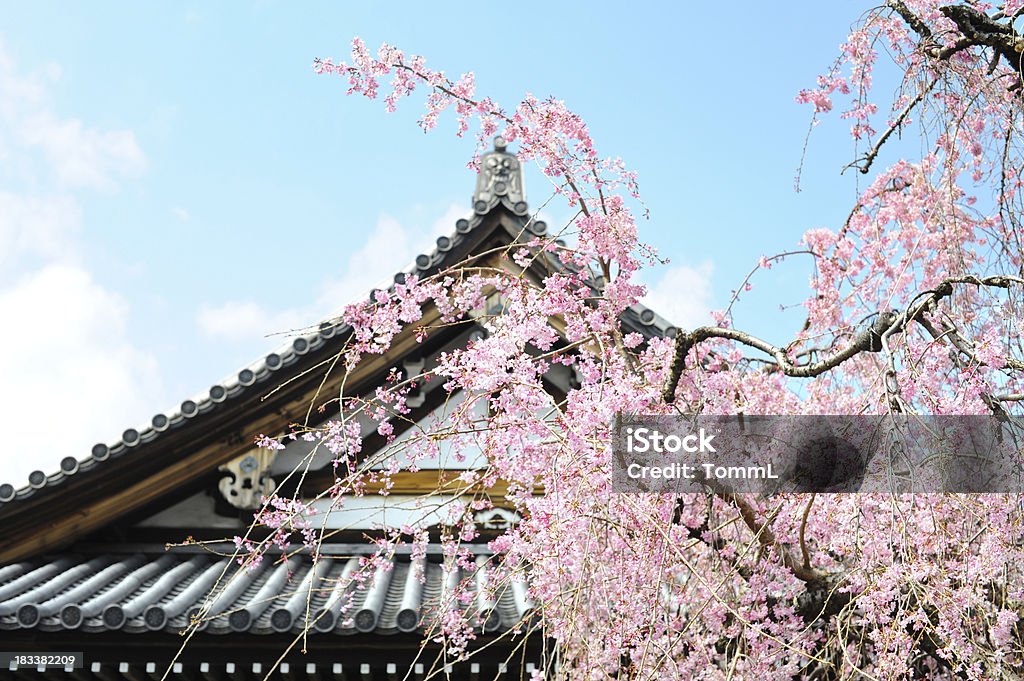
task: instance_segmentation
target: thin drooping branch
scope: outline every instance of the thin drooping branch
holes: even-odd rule
[[[962,355],[979,365],[987,365],[984,361],[979,358],[973,346],[972,342],[962,336],[955,326],[943,322],[941,328],[937,328],[932,322],[919,316],[916,320],[935,341],[946,340]],[[1008,358],[1003,365],[995,368],[999,369],[1024,370],[1024,363]]]
[[[850,164],[847,168],[855,167],[863,174],[867,174],[870,170],[882,147],[891,136],[895,132],[901,127],[909,114],[919,104],[938,82],[938,78],[935,78],[916,96],[908,104],[875,143],[871,149],[864,157]]]
[[[677,334],[667,380],[662,392],[662,398],[665,403],[672,403],[689,351],[700,343],[715,338],[737,342],[765,353],[773,359],[777,371],[794,378],[808,378],[820,375],[864,352],[879,352],[882,348],[882,337],[899,332],[931,310],[942,300],[952,294],[954,285],[968,285],[1007,288],[1014,284],[1024,285],[1024,278],[1007,275],[983,277],[969,276],[947,278],[933,289],[920,293],[904,311],[880,311],[871,327],[857,334],[847,347],[821,360],[802,364],[795,363],[784,348],[777,346],[746,332],[729,328],[704,326],[688,332],[680,330]],[[1017,368],[1015,362],[1008,367]]]

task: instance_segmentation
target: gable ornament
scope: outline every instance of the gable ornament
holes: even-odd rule
[[[276,451],[269,449],[255,449],[219,467],[218,470],[227,474],[220,479],[218,487],[225,500],[233,506],[242,510],[254,510],[260,507],[262,498],[273,493],[277,485],[269,475],[269,470],[276,456]]]

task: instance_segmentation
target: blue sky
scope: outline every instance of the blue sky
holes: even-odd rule
[[[81,3],[7,3],[0,29],[0,377],[0,425],[11,439],[0,458],[0,480],[21,484],[32,469],[53,470],[62,456],[84,457],[96,441],[109,441],[267,352],[282,339],[266,336],[314,321],[400,269],[467,210],[475,177],[465,167],[473,142],[454,138],[451,118],[426,136],[417,127],[418,101],[388,116],[380,103],[345,97],[341,80],[312,73],[314,56],[344,58],[352,35],[374,46],[386,40],[451,73],[475,70],[479,89],[511,108],[524,92],[558,96],[583,115],[600,150],[637,170],[651,218],[640,231],[672,264],[648,273],[652,306],[680,325],[696,324],[707,307],[720,307],[760,256],[791,248],[808,228],[835,225],[851,209],[858,179],[838,172],[854,155],[844,121],[827,120],[812,135],[799,194],[793,184],[811,114],[792,99],[832,62],[848,28],[867,6],[854,3],[741,3],[722,9],[653,4],[539,3],[455,5],[293,4]],[[780,341],[799,323],[799,313],[780,314],[779,305],[799,303],[810,263],[795,260],[763,277],[737,310],[738,323]],[[532,169],[526,187],[534,207],[548,198],[543,179]],[[45,445],[25,446],[43,428]]]

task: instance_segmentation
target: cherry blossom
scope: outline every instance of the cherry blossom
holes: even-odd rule
[[[492,542],[495,575],[527,572],[536,616],[513,631],[537,630],[556,644],[542,671],[551,679],[1008,678],[1024,674],[1020,622],[1024,534],[1018,495],[663,495],[615,494],[611,488],[611,426],[620,413],[789,414],[1013,414],[1024,392],[1022,350],[1021,113],[1021,72],[997,39],[971,29],[985,19],[1004,28],[1021,3],[1007,3],[1001,10],[923,0],[893,1],[864,15],[843,43],[835,65],[795,99],[812,107],[817,120],[830,115],[850,122],[858,154],[848,169],[871,176],[843,223],[809,228],[800,244],[755,263],[759,285],[796,254],[813,262],[804,327],[782,348],[733,327],[729,310],[718,311],[716,326],[679,330],[675,337],[651,338],[623,331],[620,318],[646,292],[634,279],[654,251],[638,241],[637,215],[643,214],[637,178],[620,159],[599,155],[584,121],[558,100],[526,96],[511,109],[477,94],[473,73],[454,79],[388,44],[374,54],[356,38],[348,61],[316,60],[316,72],[342,77],[349,93],[382,100],[388,112],[420,93],[427,105],[419,125],[430,131],[451,111],[457,136],[475,132],[478,158],[496,132],[515,145],[521,163],[536,163],[575,216],[568,245],[551,237],[514,245],[505,256],[521,269],[540,257],[561,264],[541,277],[519,276],[517,269],[446,270],[421,280],[413,277],[346,309],[341,320],[354,330],[341,354],[347,367],[388,350],[396,336],[434,306],[448,325],[477,319],[487,335],[442,355],[434,369],[414,380],[440,380],[445,391],[466,396],[451,414],[401,442],[394,439],[391,418],[404,414],[412,379],[396,375],[371,398],[342,394],[338,417],[312,433],[336,458],[337,483],[327,494],[338,503],[363,492],[367,478],[398,472],[397,447],[408,470],[438,453],[439,442],[455,452],[482,452],[486,466],[459,479],[467,502],[451,506],[442,536],[446,566],[478,569],[465,543],[478,536],[473,514],[494,502],[471,491],[503,480],[521,521]],[[474,628],[459,608],[442,605],[429,630],[454,659],[473,654]],[[315,519],[303,505],[274,502],[260,519],[315,546]],[[421,527],[381,528],[380,556],[407,542],[420,557],[428,540]],[[381,454],[363,453],[355,418],[369,416],[389,442]],[[545,389],[544,377],[555,364],[571,367],[576,382],[564,397]],[[888,103],[873,86],[876,69],[901,72],[902,90]],[[921,140],[917,156],[897,158],[893,139],[914,134]],[[469,602],[473,579],[464,579],[450,595],[450,604]],[[480,316],[486,298],[501,297],[502,314]],[[369,473],[373,459],[389,466]]]

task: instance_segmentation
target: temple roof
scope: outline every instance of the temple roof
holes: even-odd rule
[[[184,496],[189,481],[237,457],[260,432],[274,433],[288,418],[307,411],[311,390],[319,387],[325,370],[352,329],[334,318],[305,333],[290,338],[276,349],[167,411],[156,414],[148,423],[126,429],[116,441],[96,444],[85,458],[64,457],[59,471],[49,474],[39,470],[30,474],[28,485],[0,484],[0,522],[6,525],[11,541],[6,549],[0,546],[0,561],[18,559],[61,546],[145,503],[155,503],[180,489]],[[547,232],[546,223],[530,215],[525,199],[521,166],[499,138],[493,151],[483,156],[469,216],[456,220],[453,231],[437,238],[433,249],[418,255],[410,266],[393,277],[396,284],[411,274],[424,277],[462,262],[469,262],[494,244],[533,239]],[[622,325],[649,338],[675,334],[668,322],[643,305],[634,305],[623,314]],[[382,363],[400,361],[399,353],[424,350],[411,339],[402,350],[397,338],[391,352],[374,360]],[[346,388],[369,390],[379,375],[367,369],[363,384],[347,379]],[[550,266],[563,267],[554,258]]]
[[[492,595],[486,583],[488,557],[479,546],[478,570],[444,570],[437,555],[411,562],[409,555],[397,556],[369,574],[360,570],[360,558],[372,552],[367,545],[325,545],[315,566],[309,555],[268,556],[254,569],[241,569],[231,558],[204,552],[125,551],[95,555],[63,555],[20,562],[0,568],[0,630],[79,631],[91,633],[121,631],[131,634],[159,631],[176,634],[187,629],[192,618],[199,620],[204,633],[299,634],[305,630],[322,635],[428,633],[440,608],[457,609],[471,617],[479,634],[507,631],[529,615],[531,607],[522,584],[514,583]],[[466,604],[451,598],[452,588],[464,579],[473,598]]]
[[[484,543],[466,545],[471,569],[453,569],[437,543],[426,546],[426,555],[413,560],[407,547],[372,570],[360,569],[374,549],[366,544],[322,545],[315,563],[309,553],[267,556],[255,569],[239,569],[233,558],[235,545],[191,544],[169,549],[152,543],[171,516],[170,532],[192,526],[192,513],[219,513],[202,505],[210,476],[253,451],[255,434],[274,434],[306,415],[322,389],[337,390],[343,379],[325,375],[351,328],[334,318],[289,339],[274,350],[142,425],[128,428],[113,442],[96,444],[84,458],[65,457],[56,473],[32,472],[28,485],[0,484],[0,522],[6,537],[0,548],[0,637],[13,650],[86,650],[92,658],[74,672],[80,680],[160,679],[168,669],[174,678],[261,678],[272,669],[276,679],[424,678],[437,674],[454,679],[528,677],[541,656],[542,636],[518,637],[531,621],[532,608],[524,581],[489,584],[491,555]],[[546,234],[546,224],[528,212],[520,163],[499,138],[493,151],[483,155],[469,214],[394,277],[392,287],[410,275],[424,277],[462,263],[485,262],[506,245]],[[365,360],[343,377],[346,393],[362,395],[380,385],[393,367],[424,362],[474,331],[447,327],[421,343],[411,326],[396,336],[389,352]],[[471,623],[480,655],[453,667],[432,632],[438,617],[456,609]],[[623,328],[650,338],[674,335],[675,329],[648,308],[636,304],[622,315]],[[423,392],[423,416],[438,408],[440,389]],[[308,632],[317,642],[300,656],[291,646]],[[0,666],[0,680],[21,678],[22,671]],[[200,621],[200,636],[181,638],[192,621]],[[566,266],[546,253],[545,271]],[[449,598],[458,583],[467,588],[464,599]],[[414,491],[419,479],[406,481]]]
[[[471,569],[447,568],[439,545],[427,545],[425,556],[413,559],[408,550],[362,569],[359,564],[372,551],[367,545],[324,545],[315,564],[308,553],[267,555],[255,569],[242,568],[226,555],[234,546],[181,547],[169,553],[156,546],[122,547],[114,551],[80,552],[18,562],[0,568],[0,638],[13,650],[47,652],[57,663],[42,678],[70,678],[101,681],[174,678],[235,679],[357,679],[423,679],[440,674],[449,679],[528,678],[541,654],[541,636],[527,637],[534,624],[526,583],[508,579],[497,585],[485,547],[469,545]],[[438,617],[453,610],[472,627],[468,662],[447,655],[435,639]],[[0,681],[20,679],[37,671],[35,664],[1,655]],[[74,666],[57,651],[79,651]],[[193,620],[200,624],[196,636],[186,631]]]

